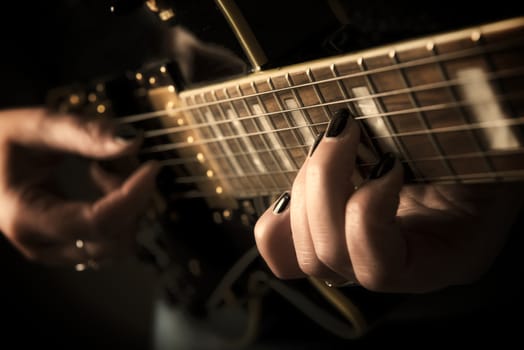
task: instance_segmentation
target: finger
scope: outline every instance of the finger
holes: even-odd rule
[[[315,251],[319,260],[325,265],[346,279],[354,278],[350,257],[347,249],[345,233],[345,212],[346,204],[354,189],[352,179],[355,163],[360,131],[357,123],[353,121],[347,110],[340,110],[335,114],[326,130],[326,134],[315,150],[308,161],[305,187],[307,195],[304,202],[307,209],[309,226]]]
[[[307,196],[306,179],[306,175],[309,159],[308,157],[297,174],[292,187],[290,207],[290,218],[293,242],[299,267],[306,275],[325,280],[338,280],[340,277],[320,261],[317,256],[313,242],[308,220],[308,214],[306,204]]]
[[[414,277],[410,271],[412,263],[405,237],[402,233],[396,215],[399,203],[399,195],[403,180],[403,171],[399,161],[387,154],[372,172],[371,179],[363,184],[352,196],[346,206],[346,225],[347,247],[350,253],[354,272],[359,283],[368,289],[376,291],[394,291],[411,278]]]
[[[92,162],[90,168],[90,174],[93,181],[96,186],[105,194],[109,193],[113,191],[122,185],[125,179],[123,177],[107,171],[97,162]]]
[[[8,124],[9,130],[7,137],[13,142],[28,146],[73,153],[87,157],[102,159],[112,158],[136,152],[141,142],[141,136],[138,131],[129,126],[124,125],[118,126],[110,120],[90,117],[82,117],[66,114],[53,114],[42,108],[21,109],[11,115]]]
[[[289,203],[291,199],[289,192],[284,192],[279,197],[265,212],[258,220],[254,228],[254,233],[255,239],[259,252],[273,273],[280,278],[285,279],[305,277],[304,273],[299,267],[292,237],[289,214]]]
[[[159,162],[154,161],[150,161],[141,166],[121,187],[107,195],[95,203],[91,208],[89,216],[94,224],[97,232],[112,232],[114,236],[119,234],[119,231],[122,227],[122,221],[132,225],[136,225],[138,220],[150,205],[155,192],[156,185],[155,180],[160,168]]]
[[[103,197],[94,203],[89,203],[74,201],[67,201],[52,195],[42,189],[34,189],[21,193],[12,201],[13,205],[8,209],[13,215],[6,215],[15,219],[3,227],[12,240],[26,244],[32,241],[39,240],[70,242],[77,239],[92,240],[105,239],[123,234],[128,234],[135,226],[141,214],[145,211],[154,192],[156,176],[159,170],[159,164],[155,162],[148,162],[143,165],[118,188]]]

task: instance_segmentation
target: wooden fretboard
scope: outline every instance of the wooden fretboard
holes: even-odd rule
[[[157,158],[176,169],[178,183],[195,184],[194,195],[209,196],[225,195],[235,198],[278,193],[289,188],[317,134],[323,131],[334,112],[341,108],[348,108],[360,123],[364,132],[359,167],[370,167],[381,152],[391,151],[397,153],[411,173],[413,182],[465,183],[522,180],[524,176],[523,124],[524,120],[524,17],[401,43],[264,72],[255,73],[233,80],[177,93],[171,87],[152,92],[159,110],[153,117],[162,119],[163,128],[146,131],[146,137],[149,142],[143,153]],[[131,117],[126,120],[132,122],[140,119]]]

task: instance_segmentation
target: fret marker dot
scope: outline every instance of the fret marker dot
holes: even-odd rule
[[[394,58],[396,54],[395,50],[390,50],[392,51],[389,51],[388,55],[390,58]]]
[[[187,139],[188,144],[189,143],[193,143],[194,141],[194,140],[193,136],[188,136]]]
[[[143,79],[143,75],[140,73],[136,73],[135,77],[137,81],[138,80],[139,81]]]
[[[99,104],[96,109],[98,113],[103,114],[106,110],[106,106],[102,104]]]
[[[227,219],[231,218],[231,211],[226,209],[226,210],[223,211],[223,216],[226,220]]]
[[[172,93],[176,92],[175,91],[175,87],[173,85],[169,85],[171,86],[168,86],[168,91]]]
[[[83,271],[87,269],[87,265],[82,263],[80,263],[75,265],[75,270],[79,272]]]
[[[90,93],[88,96],[89,103],[90,102],[96,102],[97,99],[97,95],[94,93]]]
[[[69,100],[70,104],[75,105],[79,103],[80,101],[80,97],[76,94],[72,94],[74,95],[70,95]]]
[[[434,47],[435,46],[433,42],[428,42],[426,45],[426,49],[429,51],[433,51]]]
[[[174,108],[174,102],[172,101],[168,101],[165,106],[166,111],[168,115],[168,116],[173,117],[175,114],[173,110]]]
[[[476,31],[472,32],[471,36],[471,40],[474,42],[475,42],[479,41],[481,37],[481,33],[479,31]]]
[[[202,154],[204,153],[198,153],[196,157],[199,162],[203,162],[205,159],[204,155]]]
[[[166,67],[165,66],[161,66],[163,67],[160,67],[160,72],[162,73],[166,73],[167,71]]]
[[[75,242],[75,246],[80,249],[82,249],[84,246],[84,241],[82,240],[76,240]]]
[[[183,118],[179,118],[178,120],[177,118],[177,123],[180,127],[181,126],[185,124],[185,122]]]
[[[156,84],[156,78],[154,77],[150,77],[149,80],[148,79],[150,85],[152,85]]]
[[[215,175],[214,174],[213,170],[207,170],[206,174],[207,176],[207,177],[211,178]]]
[[[222,194],[223,192],[223,188],[221,186],[217,186],[215,190],[217,194]]]

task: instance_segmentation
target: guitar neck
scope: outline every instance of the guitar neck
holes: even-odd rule
[[[142,154],[159,158],[164,164],[174,167],[178,183],[195,185],[193,194],[199,196],[227,196],[235,198],[274,194],[289,189],[316,136],[325,130],[330,118],[338,109],[348,108],[362,127],[362,146],[359,151],[359,168],[364,175],[383,152],[393,152],[399,155],[410,175],[409,181],[415,183],[476,183],[524,180],[523,124],[524,120],[524,49],[524,17],[386,46],[362,52],[352,53],[268,71],[257,72],[241,78],[176,93],[172,86],[150,90],[149,95],[162,120],[163,128],[145,131],[148,142]],[[140,120],[140,115],[122,119],[129,122]]]

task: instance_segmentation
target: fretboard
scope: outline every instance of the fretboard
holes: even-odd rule
[[[193,196],[227,196],[237,198],[274,194],[289,189],[316,136],[325,129],[332,115],[340,108],[348,108],[361,126],[362,146],[359,151],[359,167],[361,174],[374,165],[379,155],[389,151],[398,154],[410,175],[409,182],[468,183],[523,180],[524,176],[523,123],[524,119],[524,17],[419,39],[273,70],[254,73],[242,78],[176,93],[172,86],[149,91],[158,112],[142,116],[131,116],[123,121],[134,122],[149,118],[161,118],[163,127],[146,131],[147,144],[143,154],[155,157],[175,169],[177,183],[194,185]]]

